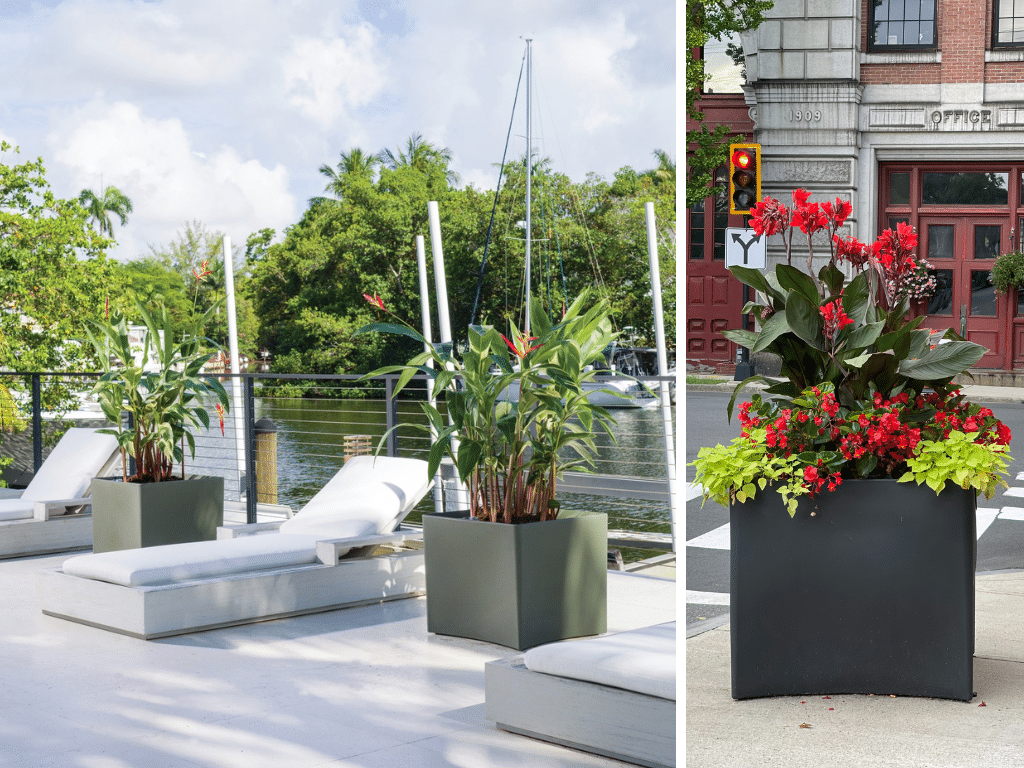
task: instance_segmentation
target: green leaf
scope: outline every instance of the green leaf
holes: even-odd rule
[[[824,351],[824,323],[817,302],[813,303],[801,294],[792,290],[787,298],[786,320],[791,330],[803,341],[815,349]]]
[[[819,275],[819,279],[827,288],[830,296],[837,296],[842,292],[845,279],[845,275],[836,266],[834,262],[830,260],[827,265],[820,270]]]
[[[788,292],[787,299],[787,310],[792,299],[791,292],[795,292],[804,298],[807,302],[816,307],[820,305],[822,298],[812,277],[802,270],[787,264],[779,264],[776,268],[776,273],[780,286]]]
[[[972,342],[962,341],[956,341],[936,346],[915,360],[904,360],[899,367],[900,374],[912,379],[924,381],[938,380],[953,377],[977,363],[986,352],[986,348]]]
[[[772,343],[780,336],[785,333],[791,332],[785,313],[777,312],[769,317],[763,324],[755,345],[749,350],[752,355],[763,351],[769,348]]]

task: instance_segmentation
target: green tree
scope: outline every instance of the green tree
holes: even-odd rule
[[[382,165],[388,169],[395,170],[404,167],[409,167],[428,175],[434,169],[442,169],[447,185],[456,186],[460,181],[459,175],[449,168],[453,158],[451,150],[446,147],[438,147],[432,143],[424,140],[421,134],[415,132],[407,140],[405,148],[399,148],[396,153],[389,149],[384,149],[379,153],[378,157]]]
[[[346,179],[352,176],[356,176],[368,179],[372,181],[376,168],[381,165],[381,159],[379,155],[373,155],[365,153],[359,148],[354,148],[348,152],[341,152],[338,165],[334,168],[326,164],[320,165],[319,173],[328,179],[325,190],[336,199],[342,199],[344,192]],[[317,197],[311,199],[309,203],[322,202],[329,198]]]
[[[104,255],[111,242],[87,223],[89,213],[76,201],[57,198],[50,189],[42,159],[17,164],[0,155],[0,339],[0,370],[20,372],[78,371],[91,369],[93,362],[85,348],[73,340],[82,336],[85,320],[101,318],[107,309],[118,309],[125,300],[124,280]],[[74,403],[72,386],[56,378],[44,377],[43,407],[48,410],[58,410]],[[26,382],[20,377],[4,381],[11,389],[23,388]],[[18,150],[0,141],[0,154]]]
[[[127,215],[133,211],[133,207],[129,198],[117,188],[112,186],[106,186],[99,195],[88,189],[82,190],[79,196],[79,202],[88,212],[91,221],[97,228],[100,234],[113,237],[113,224],[110,214],[116,215],[123,227],[127,222]]]
[[[703,58],[698,54],[709,40],[719,39],[728,34],[757,28],[773,5],[773,0],[687,0],[686,50],[686,118],[696,123],[696,127],[687,131],[687,200],[700,200],[707,196],[715,169],[727,162],[727,135],[732,131],[729,125],[719,125],[710,130],[704,122],[705,116],[698,106],[706,78]]]

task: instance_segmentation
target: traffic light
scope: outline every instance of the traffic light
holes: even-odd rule
[[[760,164],[760,152],[761,148],[759,144],[731,144],[729,148],[730,158],[729,192],[730,196],[730,214],[749,214],[754,205],[761,200]]]

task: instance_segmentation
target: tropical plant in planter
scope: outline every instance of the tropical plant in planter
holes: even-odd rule
[[[185,477],[185,445],[193,459],[195,455],[194,429],[210,427],[210,414],[203,400],[214,400],[223,433],[223,415],[230,408],[226,391],[215,377],[201,375],[202,366],[216,353],[208,347],[214,343],[189,334],[177,341],[177,331],[162,304],[154,313],[138,302],[136,308],[148,331],[139,360],[130,344],[127,320],[118,312],[105,322],[94,322],[85,332],[100,361],[103,373],[92,389],[105,415],[115,426],[101,431],[115,435],[122,453],[122,483],[101,479],[93,482],[94,551],[102,551],[216,538],[216,527],[223,523],[223,477]],[[128,457],[134,458],[137,472],[128,476]],[[146,371],[145,360],[156,360],[156,370]],[[129,428],[122,427],[122,413],[129,415]]]
[[[792,209],[769,197],[755,207],[751,227],[761,235],[782,234],[788,261],[767,274],[735,266],[731,272],[761,295],[743,309],[761,318],[760,331],[727,330],[724,335],[756,352],[767,350],[781,357],[781,382],[755,376],[737,385],[727,410],[730,418],[739,392],[756,379],[768,387],[740,407],[741,435],[728,446],[701,449],[694,464],[704,495],[730,507],[733,694],[735,698],[796,693],[888,693],[970,699],[972,678],[976,495],[991,497],[1006,471],[1011,433],[988,408],[966,402],[952,381],[980,359],[986,350],[948,330],[933,348],[921,318],[908,319],[907,279],[915,272],[916,233],[904,223],[884,232],[872,246],[838,234],[851,210],[844,201],[811,203],[806,191],[796,190]],[[792,266],[793,230],[803,230],[808,242],[807,273]],[[830,238],[831,256],[814,274],[812,235],[820,230]]]
[[[536,300],[531,307],[532,337],[513,328],[511,340],[492,328],[472,328],[461,361],[446,347],[434,347],[404,321],[370,324],[355,333],[382,332],[407,335],[423,343],[426,349],[404,365],[381,368],[366,377],[399,373],[396,394],[418,373],[432,378],[436,392],[443,392],[448,418],[428,402],[422,404],[433,437],[427,463],[432,477],[447,457],[468,489],[470,519],[424,515],[429,631],[471,637],[521,649],[560,638],[602,633],[606,629],[607,523],[605,515],[589,514],[573,516],[561,513],[556,483],[566,470],[591,468],[595,454],[595,434],[608,431],[613,419],[606,409],[590,403],[583,384],[593,379],[604,348],[615,338],[604,301],[586,309],[591,297],[584,293],[571,305],[560,322],[552,323]],[[365,298],[386,312],[378,296]]]

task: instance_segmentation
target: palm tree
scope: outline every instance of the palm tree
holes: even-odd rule
[[[115,187],[108,186],[102,189],[102,193],[99,197],[91,190],[82,190],[79,199],[80,204],[84,207],[89,215],[89,220],[96,225],[100,234],[113,235],[113,226],[110,214],[112,213],[119,217],[122,227],[127,223],[127,214],[131,213],[133,209],[131,201],[125,194]]]
[[[644,173],[656,183],[675,182],[676,178],[676,164],[674,159],[663,150],[659,149],[655,149],[652,153],[658,162],[658,166]]]
[[[452,154],[450,149],[446,147],[438,147],[432,143],[424,140],[421,134],[415,133],[408,138],[404,152],[400,147],[397,154],[388,149],[382,150],[377,157],[383,166],[393,170],[403,167],[411,167],[422,172],[428,172],[433,166],[444,170],[445,178],[449,185],[459,184],[460,176],[448,167],[452,160]]]
[[[346,178],[362,177],[372,181],[375,168],[381,163],[379,156],[365,153],[357,147],[347,152],[341,152],[339,164],[334,169],[326,163],[320,166],[319,172],[329,180],[324,190],[340,200],[343,196]],[[310,204],[323,202],[329,198],[315,197],[309,200]]]

